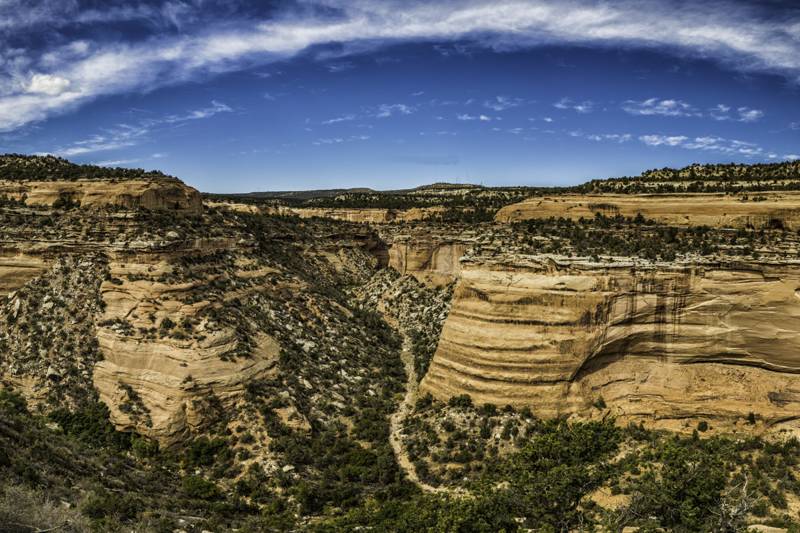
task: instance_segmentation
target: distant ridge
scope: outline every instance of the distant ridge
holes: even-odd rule
[[[214,197],[227,197],[261,199],[297,200],[301,201],[324,198],[333,198],[338,196],[351,195],[376,194],[408,194],[416,192],[449,191],[464,189],[479,189],[484,187],[480,185],[442,182],[433,183],[405,189],[385,190],[378,190],[366,187],[352,188],[290,191],[263,191],[244,193],[213,194]]]

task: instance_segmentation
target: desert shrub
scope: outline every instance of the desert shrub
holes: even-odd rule
[[[464,394],[460,395],[451,397],[448,401],[448,405],[451,407],[466,409],[473,408],[473,402],[471,396],[468,394]]]
[[[185,476],[182,481],[182,488],[187,497],[205,500],[213,500],[217,499],[222,495],[219,489],[214,483],[197,476]]]

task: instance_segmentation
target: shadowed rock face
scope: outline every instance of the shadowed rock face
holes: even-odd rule
[[[793,265],[678,266],[657,270],[626,265],[604,266],[575,263],[558,264],[543,259],[522,267],[467,265],[455,290],[453,303],[429,371],[421,387],[442,399],[468,392],[475,401],[531,407],[537,415],[549,417],[571,415],[590,417],[600,414],[593,406],[600,397],[621,421],[642,420],[679,430],[683,420],[700,417],[717,419],[717,426],[733,425],[753,411],[769,424],[794,426],[800,414],[800,298],[800,271]]]
[[[661,195],[626,195],[622,194],[584,195],[569,195],[546,197],[535,197],[500,209],[494,220],[505,223],[554,217],[562,217],[576,220],[580,218],[592,218],[598,213],[608,216],[621,215],[634,218],[640,212],[644,217],[666,224],[688,226],[706,225],[711,227],[758,228],[779,226],[792,230],[800,229],[800,192],[785,192],[777,193],[757,193],[761,201],[742,201],[743,196],[719,194]]]

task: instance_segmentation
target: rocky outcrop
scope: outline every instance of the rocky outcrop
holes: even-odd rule
[[[538,256],[491,264],[465,264],[435,356],[421,388],[442,399],[468,392],[477,403],[487,402],[531,407],[538,416],[601,416],[603,403],[621,422],[640,421],[674,429],[689,429],[699,419],[713,420],[714,427],[731,428],[741,423],[751,411],[768,426],[800,429],[800,302],[800,271],[797,264],[685,264],[661,266],[623,262],[603,265]]]
[[[297,208],[280,207],[275,209],[276,214],[296,215],[302,218],[320,217],[349,222],[384,224],[394,222],[407,222],[425,220],[441,215],[446,209],[441,207],[398,209],[375,208]]]
[[[634,217],[638,214],[661,223],[672,225],[746,228],[781,227],[792,230],[800,229],[800,192],[764,192],[749,195],[703,194],[628,195],[624,194],[573,195],[532,197],[522,202],[506,206],[499,210],[495,217],[496,221],[506,223],[535,219],[557,218],[562,217],[576,220],[580,218],[593,218],[598,213],[608,216],[622,215],[628,217]]]
[[[40,275],[48,269],[48,261],[40,255],[35,255],[21,254],[12,252],[4,255],[0,255],[0,298],[22,286],[28,281]]]
[[[389,266],[404,275],[412,275],[423,283],[434,286],[443,286],[453,282],[459,276],[461,268],[460,261],[468,247],[467,243],[455,241],[441,241],[435,237],[430,239],[407,239],[394,241],[389,250]]]
[[[234,327],[212,327],[202,312],[216,303],[205,299],[191,303],[193,292],[202,286],[202,282],[165,283],[152,280],[171,270],[167,264],[115,263],[110,265],[111,281],[104,282],[100,288],[106,311],[99,319],[97,336],[103,359],[94,366],[93,382],[102,400],[110,409],[112,419],[120,429],[137,431],[168,445],[179,441],[220,416],[219,410],[229,410],[241,398],[248,383],[274,376],[280,346],[268,335],[258,332],[252,340],[254,346],[245,357],[226,357],[238,349],[239,341]],[[181,332],[172,330],[180,324],[187,324]],[[145,270],[149,273],[146,279],[138,279]],[[248,271],[246,275],[258,275],[264,272]]]
[[[168,178],[143,178],[141,179],[92,179],[33,181],[0,180],[0,196],[22,201],[29,206],[52,206],[58,202],[73,202],[85,207],[115,206],[128,209],[141,208],[170,211],[197,215],[202,210],[202,201],[199,192],[176,179]]]

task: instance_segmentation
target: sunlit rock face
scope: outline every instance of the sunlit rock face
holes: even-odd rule
[[[394,242],[389,250],[389,265],[402,274],[412,275],[420,281],[433,286],[442,286],[452,282],[460,275],[461,268],[460,261],[468,246],[465,242],[458,242],[442,241],[436,238],[428,240],[412,239]]]
[[[164,178],[127,179],[123,180],[103,179],[54,180],[50,181],[26,181],[0,180],[0,195],[22,201],[29,206],[53,206],[56,202],[68,200],[76,203],[85,208],[111,206],[129,209],[141,208],[191,214],[199,214],[202,209],[202,200],[199,192],[176,179]]]
[[[695,194],[636,195],[630,194],[566,195],[543,197],[533,197],[521,202],[503,207],[496,215],[495,221],[507,223],[527,220],[564,217],[576,220],[580,218],[593,218],[598,213],[608,216],[621,215],[632,218],[638,214],[661,223],[673,225],[746,228],[782,227],[793,230],[800,229],[800,192],[764,192],[749,198],[742,195],[731,195],[719,193]]]
[[[604,403],[621,422],[642,421],[661,427],[686,428],[697,418],[713,420],[718,428],[738,425],[751,411],[770,426],[794,427],[800,412],[800,272],[794,264],[671,265],[597,264],[533,258],[508,264],[465,264],[455,291],[452,306],[430,369],[422,383],[422,390],[444,399],[460,394],[469,393],[475,401],[531,407],[538,416],[601,416],[606,412],[596,406]]]

